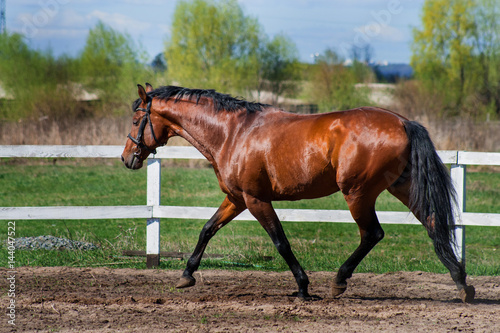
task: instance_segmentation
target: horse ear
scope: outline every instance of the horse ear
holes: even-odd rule
[[[153,90],[153,86],[150,84],[146,82],[146,92],[148,92],[148,93],[152,91]]]
[[[138,89],[138,92],[139,96],[144,103],[147,103],[147,94],[143,86],[139,84],[137,85]]]

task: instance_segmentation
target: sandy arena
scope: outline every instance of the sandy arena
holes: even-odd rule
[[[500,332],[500,277],[469,277],[469,282],[476,287],[476,300],[474,304],[465,304],[458,300],[458,294],[449,275],[418,272],[402,272],[383,274],[355,274],[350,281],[348,290],[338,299],[329,298],[329,285],[335,273],[325,272],[309,272],[311,295],[315,295],[315,300],[308,302],[299,301],[291,295],[297,290],[291,272],[225,271],[200,271],[194,274],[199,283],[192,288],[178,290],[173,287],[181,275],[180,271],[95,268],[43,267],[38,268],[24,267],[16,271],[16,327],[8,325],[6,316],[1,320],[0,331],[43,332],[245,332],[370,332],[378,331],[409,332]],[[7,280],[2,278],[0,284],[3,309],[10,302],[6,292]],[[7,277],[7,270],[1,269],[2,277]]]

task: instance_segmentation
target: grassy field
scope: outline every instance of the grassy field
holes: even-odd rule
[[[119,162],[103,161],[99,163],[75,159],[59,160],[55,162],[40,160],[23,161],[2,159],[0,163],[0,206],[111,205],[142,205],[146,203],[146,170],[129,171]],[[16,264],[39,266],[100,266],[145,268],[145,259],[124,257],[121,250],[145,249],[145,220],[121,219],[117,220],[76,220],[16,221],[16,237],[48,235],[93,242],[100,245],[101,249],[92,251],[16,251]],[[221,230],[208,246],[207,252],[223,254],[224,258],[203,260],[201,268],[289,270],[284,261],[278,254],[267,235],[257,222],[234,221]],[[284,227],[297,257],[306,270],[335,271],[359,244],[357,225],[345,223],[286,223]],[[422,226],[382,225],[387,235],[358,267],[357,272],[424,271],[446,273],[445,269],[434,254],[431,242]],[[224,198],[212,170],[164,167],[162,171],[162,205],[218,206]],[[474,275],[500,275],[500,229],[493,227],[467,227],[467,272]],[[467,211],[500,213],[500,173],[469,172],[467,182]],[[161,247],[162,251],[191,252],[194,248],[204,221],[163,219],[161,227]],[[275,208],[348,209],[341,194],[328,197],[315,200],[276,203]],[[377,203],[377,209],[406,211],[405,207],[388,193],[383,193]],[[186,261],[175,259],[162,259],[160,268],[183,269]],[[6,267],[7,250],[1,246],[0,267]],[[7,234],[7,223],[2,223],[4,230],[0,234],[3,245]]]

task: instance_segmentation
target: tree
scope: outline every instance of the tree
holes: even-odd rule
[[[69,113],[71,108],[70,101],[71,97],[68,92],[57,88],[76,76],[77,71],[74,60],[66,56],[54,57],[50,50],[42,51],[30,49],[21,34],[6,32],[0,35],[0,83],[7,93],[16,99],[16,103],[9,103],[3,106],[0,111],[0,117],[15,120],[28,117],[37,118],[48,115],[55,116],[63,116]],[[62,101],[57,104],[65,108],[53,107],[55,101]]]
[[[84,49],[80,56],[80,63],[83,83],[89,88],[98,89],[101,100],[106,107],[106,109],[123,110],[122,105],[129,105],[131,100],[135,97],[132,87],[139,82],[145,82],[149,76],[144,65],[145,59],[141,59],[139,54],[144,54],[128,34],[121,33],[100,21],[89,32]]]
[[[370,44],[366,43],[365,44],[359,45],[353,45],[350,50],[350,56],[354,63],[355,62],[363,62],[368,65],[371,61],[373,57],[374,52],[373,48]]]
[[[367,91],[355,88],[356,76],[352,68],[344,67],[344,60],[333,49],[327,49],[321,55],[316,58],[316,62],[312,68],[310,80],[311,84],[309,95],[319,106],[322,111],[340,110],[370,104],[367,96]]]
[[[295,44],[285,35],[279,34],[269,41],[265,41],[258,54],[258,79],[257,90],[260,95],[261,90],[271,91],[273,98],[272,104],[276,104],[280,96],[284,94],[292,94],[296,92],[299,79],[301,75],[297,49]]]
[[[369,44],[364,44],[362,45],[353,45],[350,50],[350,55],[352,62],[351,69],[355,76],[356,82],[361,83],[370,83],[375,81],[375,73],[369,65],[371,61],[374,54],[374,48]]]
[[[167,64],[165,58],[165,54],[162,52],[161,52],[157,54],[151,63],[151,66],[155,72],[165,72],[167,69]]]
[[[30,62],[38,62],[41,57],[41,55],[37,52],[30,50],[22,35],[15,33],[11,34],[6,32],[1,34],[0,35],[0,81],[6,91],[11,94],[16,95],[22,91],[17,91],[18,86],[21,90],[23,85],[29,84],[28,72],[25,69]],[[32,78],[34,81],[38,81],[39,76],[37,72],[34,72]],[[29,89],[29,86],[23,89]]]
[[[184,85],[205,88],[215,88],[223,91],[234,92],[245,90],[254,82],[255,68],[257,64],[256,56],[259,46],[259,37],[262,32],[257,20],[244,15],[236,0],[213,1],[209,0],[196,0],[190,1],[182,0],[177,3],[174,15],[171,38],[166,45],[166,58],[168,62],[168,77]]]
[[[412,64],[417,74],[423,80],[440,85],[447,85],[447,90],[453,93],[456,107],[460,107],[465,95],[465,80],[467,75],[466,71],[470,70],[471,54],[472,48],[470,44],[474,30],[474,19],[473,14],[474,0],[429,0],[424,3],[422,18],[423,30],[414,29],[414,35]]]
[[[474,36],[474,45],[477,51],[479,65],[480,79],[480,84],[482,87],[481,94],[484,98],[484,102],[492,112],[500,116],[500,23],[499,19],[500,15],[500,5],[497,0],[481,0],[476,15],[477,29]]]
[[[498,77],[499,37],[500,31],[498,21],[500,2],[493,0],[427,0],[424,5],[422,15],[422,28],[413,30],[412,63],[417,78],[421,80],[429,91],[435,92],[443,96],[444,102],[452,114],[469,113],[469,110],[478,109],[469,100],[478,101],[485,105],[494,105],[495,110],[500,113],[500,94],[498,90]]]

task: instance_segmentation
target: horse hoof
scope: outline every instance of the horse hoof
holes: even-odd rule
[[[475,288],[472,286],[466,286],[465,288],[460,290],[459,295],[461,299],[464,303],[472,303],[474,299],[475,295]]]
[[[294,301],[297,302],[304,302],[312,300],[312,296],[311,296],[306,292],[307,293],[299,292],[295,292],[291,294],[293,295],[291,296],[295,297]]]
[[[344,293],[347,288],[347,284],[338,285],[336,284],[332,284],[331,289],[331,293],[332,297],[336,297]]]
[[[305,303],[309,301],[310,301],[310,297],[297,297],[294,299],[294,303]]]
[[[296,300],[296,301],[301,302],[308,302],[312,300],[312,297],[308,294],[298,294]]]
[[[195,285],[196,283],[196,282],[195,278],[191,277],[182,276],[178,282],[176,286],[178,289],[190,287]]]

